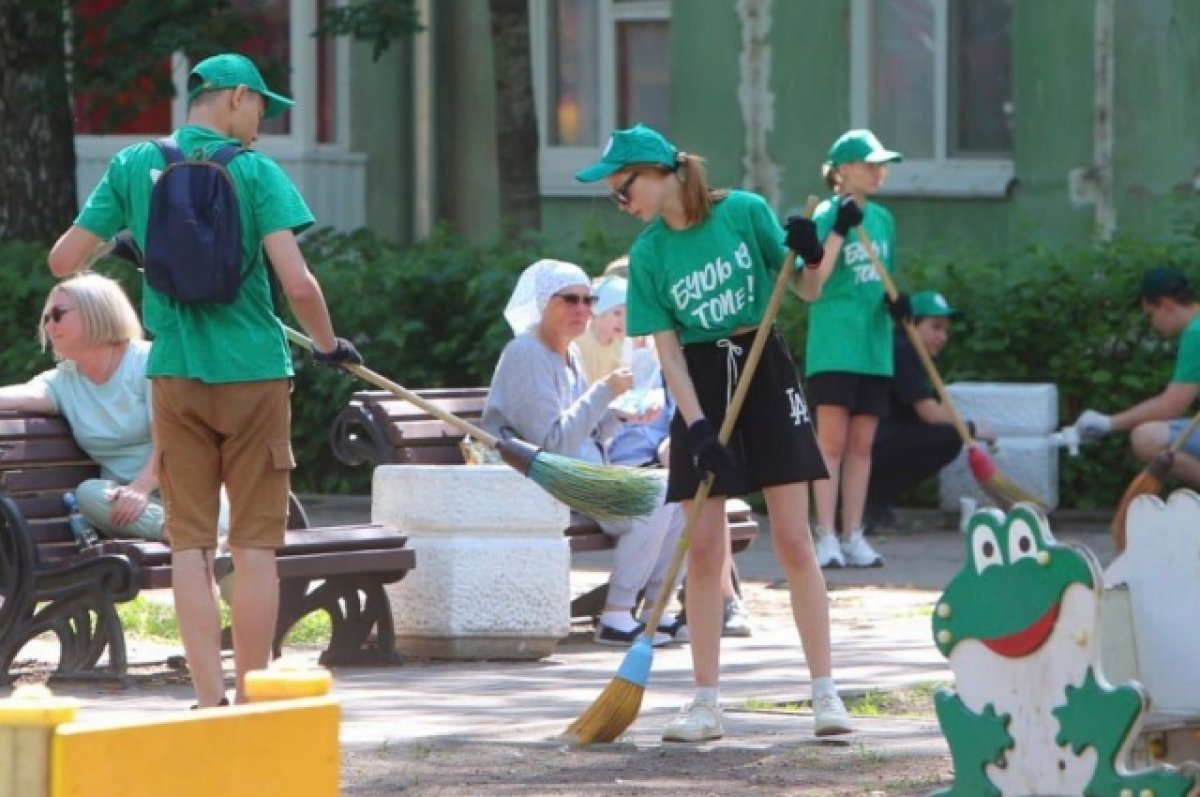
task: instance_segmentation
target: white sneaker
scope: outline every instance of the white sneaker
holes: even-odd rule
[[[662,741],[689,742],[696,742],[719,739],[723,736],[722,713],[718,704],[703,700],[695,700],[682,708],[676,717],[669,722],[662,733]]]
[[[750,637],[753,633],[749,615],[743,603],[736,595],[725,600],[724,609],[724,623],[722,633],[722,637]]]
[[[861,528],[857,528],[851,532],[847,538],[840,543],[840,550],[846,564],[852,567],[864,568],[875,567],[882,567],[884,563],[882,556],[878,554],[866,539]]]
[[[815,697],[813,702],[814,714],[814,732],[816,736],[820,737],[850,733],[852,729],[848,713],[840,697],[834,691]]]
[[[815,537],[814,545],[817,560],[820,568],[841,568],[845,566],[846,562],[836,536],[832,530],[818,527]]]

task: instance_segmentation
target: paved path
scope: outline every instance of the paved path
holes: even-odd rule
[[[409,662],[395,668],[341,669],[335,672],[335,690],[343,705],[342,741],[350,749],[446,737],[484,741],[552,741],[599,693],[613,676],[625,651],[594,645],[583,628],[561,644],[554,657],[538,662]],[[944,529],[939,515],[918,513],[903,517],[917,527],[911,531],[878,536],[876,543],[888,564],[881,569],[829,571],[836,676],[843,691],[900,688],[911,684],[949,681],[949,669],[930,641],[929,613],[940,590],[962,564],[965,548],[958,532]],[[739,708],[805,700],[809,695],[808,676],[780,586],[782,573],[772,553],[766,527],[757,542],[737,559],[757,628],[752,638],[726,640],[723,649],[722,703],[730,710],[726,743],[812,743],[811,716],[744,713]],[[171,684],[155,680],[123,690],[77,685],[56,689],[82,701],[81,718],[118,718],[177,712],[191,702],[190,689],[178,678]],[[685,646],[659,650],[641,712],[629,735],[635,743],[656,743],[663,724],[690,694],[690,658]],[[863,719],[856,740],[878,739],[924,749],[945,749],[935,723]],[[309,500],[312,523],[321,525],[360,521],[369,510],[364,502]],[[1088,544],[1106,565],[1113,555],[1106,532],[1095,523],[1063,523],[1058,537]],[[606,577],[609,557],[603,552],[575,558],[571,586],[580,592]],[[161,661],[178,649],[138,642],[130,651],[131,661]],[[315,650],[291,650],[293,656],[315,658]]]

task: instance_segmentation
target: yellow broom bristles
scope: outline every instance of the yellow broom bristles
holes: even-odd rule
[[[566,738],[574,744],[585,745],[612,742],[622,735],[630,726],[639,714],[645,688],[620,677],[614,677],[593,703],[570,725],[565,733]]]
[[[997,470],[987,479],[981,483],[981,487],[995,500],[1007,508],[1021,502],[1033,504],[1045,511],[1049,509],[1045,502],[1034,494],[1019,485],[1004,474]]]

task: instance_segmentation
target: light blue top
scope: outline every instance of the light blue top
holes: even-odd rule
[[[94,383],[78,371],[74,362],[62,361],[53,369],[35,377],[44,384],[55,411],[65,417],[79,446],[100,465],[102,477],[125,484],[132,481],[146,464],[152,452],[151,423],[151,387],[146,371],[151,344],[144,341],[131,341],[114,374],[103,384]]]

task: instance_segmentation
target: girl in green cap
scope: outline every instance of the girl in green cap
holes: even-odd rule
[[[814,484],[817,519],[815,547],[821,567],[881,567],[883,559],[864,538],[862,521],[871,467],[871,453],[878,421],[887,413],[890,381],[893,371],[892,316],[903,317],[905,300],[886,304],[883,285],[862,242],[850,239],[852,229],[862,224],[885,267],[892,271],[895,245],[894,221],[888,210],[868,199],[882,187],[888,164],[903,159],[900,154],[886,149],[869,130],[850,130],[833,143],[822,171],[834,195],[819,206],[814,217],[825,251],[815,275],[820,286],[819,299],[810,307],[806,352],[806,377],[815,407],[818,438],[830,479]],[[843,536],[839,540],[834,530],[840,488]]]
[[[722,584],[730,545],[724,498],[761,490],[767,503],[776,553],[788,576],[796,621],[812,678],[815,730],[818,736],[850,732],[849,720],[831,676],[828,600],[808,526],[807,482],[827,476],[809,413],[788,349],[776,331],[768,340],[728,445],[721,445],[717,435],[788,247],[796,252],[801,295],[815,297],[814,266],[821,262],[823,252],[811,219],[789,218],[786,235],[764,198],[744,191],[713,191],[708,185],[703,158],[678,150],[658,132],[640,125],[613,133],[600,161],[575,175],[581,182],[605,181],[618,208],[647,224],[630,250],[626,332],[631,335],[653,334],[668,388],[678,405],[671,426],[668,501],[682,501],[686,513],[703,476],[710,471],[717,476],[690,540],[686,599],[696,695],[662,733],[666,741],[698,741],[718,738],[724,733],[718,699],[719,648],[723,622]]]

